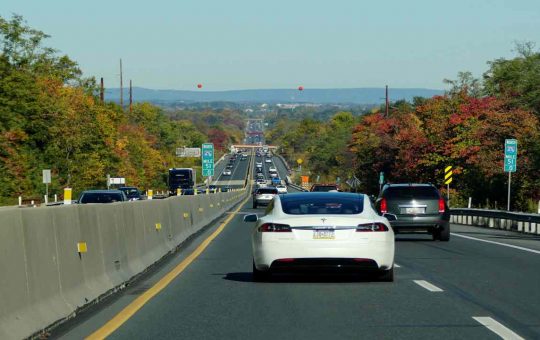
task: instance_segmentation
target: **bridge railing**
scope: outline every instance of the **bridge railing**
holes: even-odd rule
[[[535,214],[503,211],[499,210],[491,210],[464,208],[453,208],[451,211],[451,223],[500,229],[535,234],[540,234],[540,214]]]

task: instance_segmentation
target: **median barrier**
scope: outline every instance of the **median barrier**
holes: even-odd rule
[[[473,209],[467,208],[455,208],[450,210],[451,214],[451,223],[475,226],[513,231],[534,234],[540,234],[538,226],[540,223],[540,215],[496,210]]]
[[[30,209],[8,208],[0,210],[0,339],[17,339],[39,335],[39,332],[73,317],[81,309],[123,288],[141,273],[175,249],[189,237],[216,219],[245,197],[246,189],[209,195],[171,197],[167,199],[102,204],[69,205]]]

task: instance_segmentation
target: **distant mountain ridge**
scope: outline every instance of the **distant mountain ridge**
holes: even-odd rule
[[[242,90],[214,91],[157,90],[138,87],[133,87],[133,101],[138,102],[171,103],[180,102],[191,103],[204,102],[266,103],[270,104],[283,103],[304,103],[327,104],[378,104],[384,102],[385,88],[305,89],[301,91],[293,89],[264,89]],[[415,97],[423,97],[428,98],[445,93],[441,90],[418,88],[391,88],[389,92],[390,101],[403,100],[411,101]],[[105,91],[106,100],[118,102],[120,97],[120,88],[112,88]],[[129,99],[128,89],[124,89],[124,103]]]

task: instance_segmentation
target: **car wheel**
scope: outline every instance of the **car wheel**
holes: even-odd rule
[[[252,268],[252,278],[254,282],[264,282],[270,280],[271,275],[270,270],[264,271],[258,270],[253,261]]]
[[[257,202],[253,202],[253,209],[256,209],[257,207]]]
[[[443,229],[439,229],[439,235],[438,239],[441,241],[446,242],[448,242],[450,238],[450,226],[448,225],[445,226],[441,228]]]
[[[387,270],[383,270],[379,272],[378,277],[379,281],[386,282],[394,282],[394,267],[390,268],[392,269]]]
[[[440,228],[433,228],[432,233],[432,237],[433,241],[436,241],[440,239]]]

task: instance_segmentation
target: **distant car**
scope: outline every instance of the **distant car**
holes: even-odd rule
[[[276,188],[278,192],[278,194],[287,194],[288,192],[287,187],[284,185],[278,184],[280,185],[276,185]]]
[[[396,220],[390,222],[395,233],[401,233],[423,231],[432,235],[433,240],[449,241],[450,237],[450,211],[445,200],[436,187],[430,184],[388,184],[384,186],[375,204],[377,210],[382,214],[389,213],[397,216]]]
[[[258,167],[256,169],[257,174],[258,173],[262,173],[262,168]]]
[[[86,190],[81,193],[78,200],[78,204],[97,203],[106,203],[123,202],[128,201],[128,199],[124,192],[120,190]]]
[[[271,158],[266,158],[265,161],[267,163],[271,163],[271,161],[272,163]]]
[[[221,187],[220,191],[222,192],[226,192],[230,191],[230,188],[226,186],[222,187]]]
[[[267,182],[264,178],[259,178],[256,180],[256,184],[258,185],[262,185],[266,186]]]
[[[394,261],[395,247],[394,234],[388,220],[396,216],[379,216],[366,195],[349,193],[295,193],[275,196],[266,210],[265,215],[259,219],[256,213],[244,216],[244,222],[256,222],[252,232],[253,281],[265,281],[271,280],[273,272],[286,271],[290,272],[313,269],[317,271],[330,270],[371,273],[380,281],[394,282]]]
[[[310,190],[310,192],[324,192],[335,191],[339,191],[339,187],[335,184],[313,184]]]
[[[210,193],[215,193],[217,190],[217,186],[215,185],[209,185],[208,188]]]
[[[271,166],[268,170],[270,172],[277,172],[277,169],[275,167]]]
[[[117,189],[124,192],[124,193],[127,197],[129,201],[141,200],[142,199],[140,191],[135,187],[121,187]]]
[[[270,177],[273,178],[277,178],[278,176],[278,174],[273,172],[271,174],[270,172]]]
[[[262,188],[258,188],[255,192],[253,196],[253,208],[257,208],[260,205],[267,205],[271,202],[275,195],[279,194],[278,193],[277,189],[273,187],[266,187]]]
[[[256,167],[262,167],[262,162],[256,162]]]
[[[261,173],[257,173],[256,178],[259,179],[265,179],[265,176]]]
[[[184,188],[186,189],[182,189],[181,195],[194,195],[195,193],[195,189],[191,188]]]
[[[232,174],[231,170],[227,169],[223,171],[223,175],[226,176],[231,176]]]

